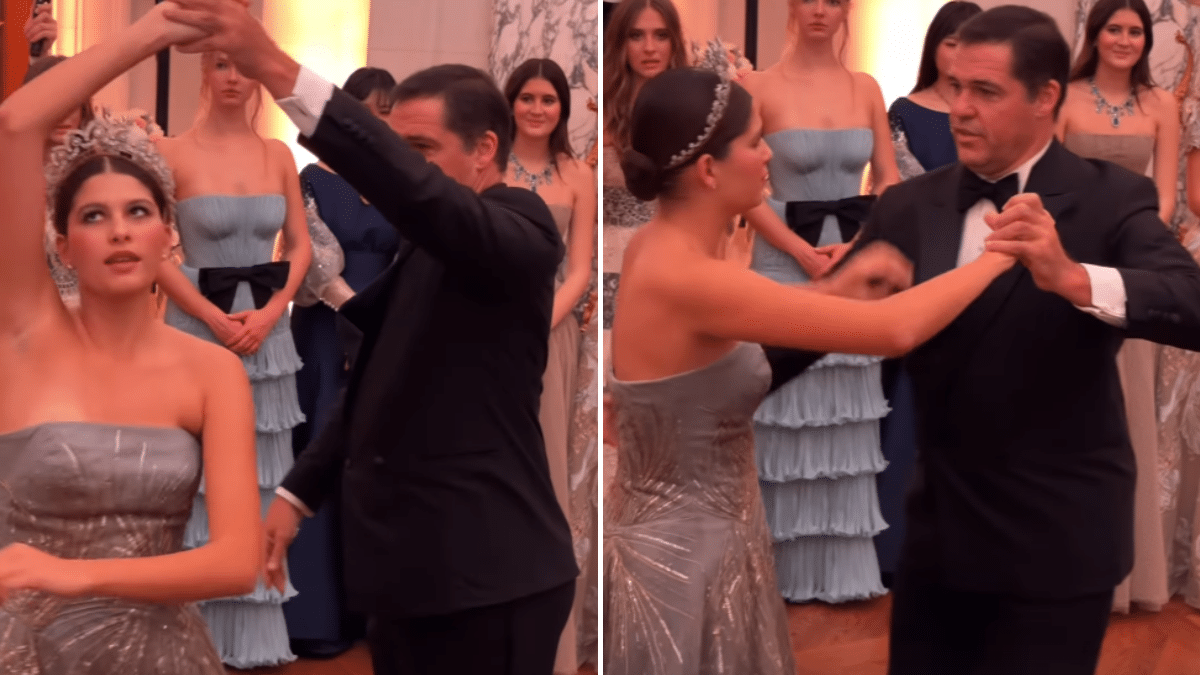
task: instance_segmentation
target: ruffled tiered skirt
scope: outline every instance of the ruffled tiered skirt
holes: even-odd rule
[[[784,599],[795,602],[818,600],[834,603],[870,598],[884,594],[873,537],[887,527],[881,515],[875,478],[887,465],[880,450],[879,421],[889,411],[881,387],[880,358],[830,354],[765,399],[755,414],[756,457],[766,516],[772,538],[779,586]]]
[[[290,322],[286,315],[278,321],[254,355],[241,357],[252,387],[255,410],[258,483],[263,517],[277,488],[293,465],[292,429],[305,420],[297,398],[295,375],[302,365],[290,331]],[[245,596],[208,601],[199,604],[200,611],[207,623],[218,652],[226,665],[241,669],[285,664],[296,659],[291,650],[282,604],[297,593],[290,583],[290,574],[285,593],[266,587],[261,579],[253,593]],[[185,533],[184,545],[191,549],[208,542],[209,526],[205,497],[205,484],[202,480]],[[195,336],[217,344],[221,344],[203,322],[169,302],[165,317],[166,323]],[[247,285],[244,281],[238,289],[231,313],[255,308]],[[197,270],[184,266],[180,269],[196,284]]]

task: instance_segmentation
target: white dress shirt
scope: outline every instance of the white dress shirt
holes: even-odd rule
[[[1123,328],[1126,324],[1126,305],[1127,297],[1123,279],[1116,268],[1086,264],[1082,264],[1090,280],[1092,305],[1078,308],[1111,325]],[[984,216],[998,211],[997,205],[988,199],[983,199],[966,211],[957,265],[962,266],[977,259],[985,250],[985,240],[993,232],[985,221]],[[1021,165],[1016,172],[1018,179],[1017,193],[1023,192],[1032,168],[1044,156],[1050,145],[1049,141],[1043,149]],[[994,183],[998,180],[980,176],[985,180]]]

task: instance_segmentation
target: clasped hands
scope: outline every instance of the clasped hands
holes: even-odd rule
[[[1053,216],[1044,208],[1040,196],[1035,193],[1021,193],[1011,198],[1000,212],[985,216],[985,222],[993,231],[985,240],[985,250],[1010,256],[1028,269],[1035,283],[1041,290],[1058,294],[1077,306],[1084,307],[1091,305],[1090,279],[1082,266],[1068,257],[1061,244]],[[912,265],[898,250],[881,242],[873,242],[855,255],[834,273],[816,281],[813,286],[831,294],[862,299],[878,299],[907,288],[912,284]]]
[[[242,311],[232,314],[226,314],[214,306],[213,315],[206,323],[217,339],[230,350],[242,356],[249,356],[255,354],[276,323],[282,318],[282,313],[269,303],[260,309]]]
[[[1021,193],[1012,197],[999,213],[984,216],[986,224],[994,231],[985,239],[985,250],[1011,256],[1025,266],[1039,289],[1060,295],[1077,306],[1083,307],[1092,305],[1090,280],[1085,269],[1067,256],[1059,238],[1054,217],[1045,209],[1039,195],[1035,193]]]

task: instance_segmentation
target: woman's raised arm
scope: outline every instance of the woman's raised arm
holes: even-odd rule
[[[176,43],[198,39],[203,35],[194,29],[169,22],[163,16],[163,8],[168,2],[154,8],[139,20],[113,37],[56,66],[17,90],[0,107],[0,237],[5,243],[0,249],[0,328],[16,329],[32,320],[37,310],[56,297],[57,293],[48,273],[43,246],[43,229],[46,210],[46,188],[43,170],[45,141],[57,125],[104,85],[145,58]]]

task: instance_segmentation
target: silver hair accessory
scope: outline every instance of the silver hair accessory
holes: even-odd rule
[[[61,182],[81,164],[97,156],[121,156],[147,171],[162,189],[165,199],[163,219],[171,224],[173,248],[179,244],[178,228],[175,224],[175,184],[171,170],[152,142],[154,136],[161,136],[161,132],[151,120],[133,111],[134,118],[114,114],[107,110],[99,110],[93,120],[80,129],[69,131],[61,144],[53,147],[44,168],[47,185],[47,195],[44,246],[50,270],[62,298],[70,305],[78,302],[78,280],[75,272],[60,259],[56,247],[57,232],[54,226],[56,202]]]
[[[664,170],[671,170],[690,160],[694,155],[712,136],[728,104],[732,87],[727,49],[720,41],[716,39],[709,41],[705,57],[697,66],[716,72],[720,79],[715,89],[713,103],[703,129],[698,138],[678,153],[671,157]]]
[[[45,166],[48,218],[54,222],[57,193],[61,183],[76,167],[97,156],[120,156],[146,170],[162,189],[165,196],[164,220],[174,223],[175,200],[175,183],[171,169],[158,151],[147,132],[133,120],[101,109],[93,120],[80,129],[69,131],[61,144],[54,147]]]

